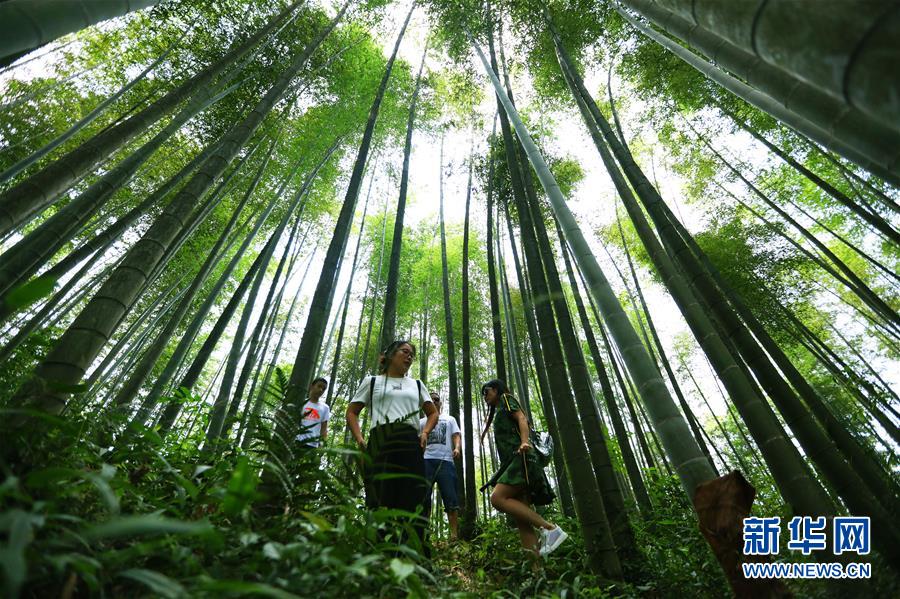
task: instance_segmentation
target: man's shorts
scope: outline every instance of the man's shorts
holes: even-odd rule
[[[445,511],[458,511],[460,506],[457,490],[457,478],[455,464],[451,461],[436,459],[425,459],[425,472],[429,487],[429,489],[433,488],[434,483],[437,482],[439,490]]]

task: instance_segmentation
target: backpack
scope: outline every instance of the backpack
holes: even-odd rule
[[[549,432],[536,432],[529,420],[529,442],[539,459],[539,461],[543,467],[547,466],[552,458],[554,445],[553,439]],[[504,401],[506,402],[507,414],[511,417],[512,413],[508,401],[504,394]]]
[[[543,461],[545,465],[549,463],[553,454],[554,444],[552,436],[547,432],[536,432],[532,427],[529,432],[529,441],[537,454]]]

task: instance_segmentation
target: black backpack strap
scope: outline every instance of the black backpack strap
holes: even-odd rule
[[[417,399],[421,397],[422,384],[421,380],[417,379],[416,378],[417,390]]]
[[[374,396],[373,397],[376,378],[374,376],[370,378],[369,392],[370,398],[370,406],[373,406]]]

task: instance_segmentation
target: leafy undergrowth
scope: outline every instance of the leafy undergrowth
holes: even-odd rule
[[[492,518],[482,523],[476,536],[469,542],[461,541],[457,542],[439,541],[434,544],[435,566],[446,575],[454,578],[459,589],[477,597],[613,597],[634,595],[636,590],[625,585],[605,581],[590,574],[583,565],[584,557],[576,527],[566,519],[556,517],[552,518],[570,532],[570,540],[566,542],[538,568],[534,568],[521,546],[515,529],[502,518]]]
[[[344,460],[353,460],[353,452],[337,449],[304,452],[284,462],[264,459],[265,453],[227,447],[215,454],[199,450],[200,439],[162,439],[153,431],[140,431],[110,450],[108,439],[71,441],[84,423],[71,419],[43,439],[43,455],[53,458],[20,477],[8,474],[0,486],[0,562],[4,597],[248,597],[560,597],[728,597],[728,586],[701,535],[675,479],[659,478],[650,484],[655,510],[651,519],[634,523],[640,557],[623,564],[630,583],[608,581],[591,574],[586,567],[582,541],[576,523],[552,512],[546,516],[564,527],[572,537],[538,568],[534,568],[520,547],[515,529],[495,514],[479,523],[475,538],[465,543],[434,539],[431,561],[398,542],[394,534],[403,515],[364,510],[360,498],[362,494]],[[805,583],[791,589],[803,596],[821,595],[822,586]]]
[[[344,462],[353,452],[337,449],[302,452],[286,462],[265,458],[266,453],[226,447],[217,453],[200,451],[201,439],[162,438],[150,429],[130,433],[127,442],[98,434],[88,438],[80,433],[87,423],[73,418],[56,422],[56,431],[41,439],[40,455],[53,457],[19,477],[9,474],[0,487],[0,534],[4,539],[0,557],[5,597],[151,596],[172,597],[314,596],[319,597],[575,597],[636,596],[654,588],[599,580],[587,571],[576,524],[552,514],[573,536],[536,571],[521,549],[515,529],[496,515],[481,522],[474,540],[453,544],[435,539],[432,560],[426,560],[393,536],[403,515],[363,510],[355,477]]]
[[[151,431],[144,431],[124,447],[109,451],[88,440],[66,445],[77,425],[70,422],[51,442],[65,449],[41,454],[54,456],[51,461],[21,477],[7,476],[0,488],[0,533],[6,538],[0,553],[4,597],[152,596],[171,597],[305,596],[328,597],[380,597],[452,595],[454,579],[434,575],[434,568],[409,548],[396,543],[389,531],[396,528],[396,514],[368,512],[361,507],[341,450],[307,451],[279,467],[258,455],[232,450],[220,456],[200,453],[195,442],[164,441]]]
[[[438,543],[435,553],[437,566],[458,580],[460,588],[484,597],[575,597],[594,598],[617,597],[678,597],[688,593],[692,597],[722,597],[730,594],[718,565],[699,533],[690,511],[683,509],[684,500],[673,500],[668,496],[680,491],[675,479],[657,480],[654,490],[660,503],[668,500],[668,508],[648,522],[635,523],[636,541],[642,552],[641,557],[622,564],[630,583],[610,581],[594,575],[587,569],[583,542],[576,522],[555,512],[544,514],[547,519],[560,525],[570,534],[570,539],[544,561],[540,568],[534,569],[521,548],[515,528],[501,518],[492,518],[483,523],[476,537],[470,542]]]

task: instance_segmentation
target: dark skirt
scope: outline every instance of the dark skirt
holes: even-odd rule
[[[421,544],[424,540],[424,530],[427,522],[423,515],[429,490],[425,477],[425,466],[417,430],[407,423],[393,423],[374,427],[370,433],[366,453],[368,457],[365,473],[366,504],[370,509],[383,508],[403,510],[417,515],[411,519],[412,527]]]
[[[555,494],[550,483],[541,458],[532,450],[524,456],[520,454],[514,454],[506,458],[510,462],[503,471],[495,475],[489,482],[492,486],[496,484],[505,484],[518,487],[522,486],[526,488],[531,503],[541,506],[551,504],[555,498]]]

